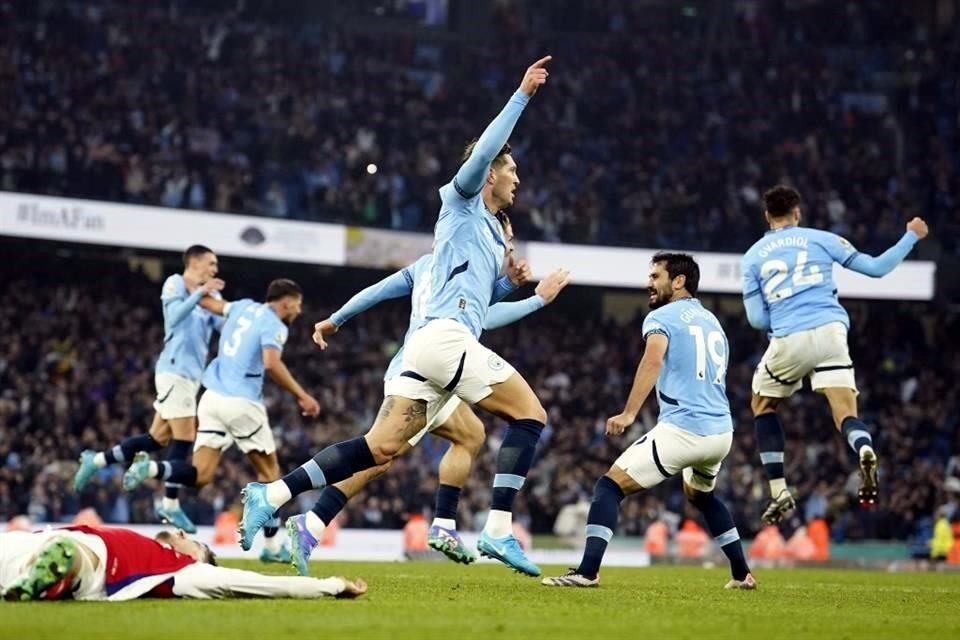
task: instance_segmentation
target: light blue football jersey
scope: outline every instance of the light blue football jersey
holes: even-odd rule
[[[428,254],[423,256],[413,263],[404,268],[401,272],[411,288],[411,310],[409,324],[400,348],[391,360],[384,376],[384,380],[388,380],[402,373],[402,363],[404,346],[411,335],[421,326],[426,314],[426,308],[431,296],[431,289],[432,285],[431,276],[432,255]]]
[[[644,341],[654,334],[664,334],[669,341],[663,365],[656,386],[660,411],[658,421],[668,423],[697,435],[706,436],[726,433],[734,430],[725,388],[725,379],[729,357],[729,347],[724,331],[714,314],[705,308],[695,298],[684,298],[667,304],[649,313],[644,320],[642,331]]]
[[[248,299],[242,299],[231,304],[220,338],[218,355],[207,368],[202,377],[203,387],[229,397],[239,397],[262,403],[264,369],[262,349],[272,348],[282,351],[288,336],[288,328],[280,319],[269,305]]]
[[[479,193],[473,195],[462,193],[453,180],[440,189],[441,211],[434,230],[435,238],[432,263],[430,267],[430,291],[419,326],[433,319],[453,319],[465,325],[475,337],[479,338],[490,303],[493,288],[501,272],[507,248],[499,220],[488,212]]]
[[[849,328],[849,316],[838,300],[837,291],[833,276],[833,264],[838,263],[845,267],[858,255],[856,249],[847,241],[834,233],[803,227],[791,226],[769,232],[746,252],[742,260],[743,284],[743,298],[761,295],[769,310],[772,336],[780,337],[839,321]]]
[[[161,299],[163,306],[164,328],[164,346],[155,366],[155,373],[170,373],[194,381],[200,381],[208,357],[210,340],[214,329],[218,329],[221,324],[220,317],[207,311],[197,304],[202,294],[198,292],[189,293],[182,275],[176,274],[167,278],[162,288]],[[186,304],[190,309],[175,314],[176,306]],[[193,304],[187,301],[193,299]]]

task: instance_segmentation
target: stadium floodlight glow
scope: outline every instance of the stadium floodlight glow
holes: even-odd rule
[[[378,169],[378,168],[376,164],[371,163],[367,165],[366,170],[368,174],[373,175],[377,173]]]

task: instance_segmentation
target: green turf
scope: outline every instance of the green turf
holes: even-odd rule
[[[133,640],[195,638],[228,638],[232,640],[293,638],[311,640],[374,638],[574,638],[589,640],[633,638],[763,638],[817,638],[869,640],[880,638],[960,638],[960,576],[939,574],[898,574],[837,570],[759,571],[760,591],[730,592],[721,589],[727,578],[725,571],[675,567],[604,570],[601,589],[565,589],[541,587],[538,580],[516,576],[499,566],[487,565],[466,567],[440,562],[387,564],[337,563],[313,564],[314,575],[343,574],[367,578],[371,593],[358,601],[172,601],[148,600],[125,603],[0,603],[0,637],[23,639],[119,638]],[[239,562],[230,565],[261,570],[256,562]],[[548,576],[561,569],[551,566]],[[274,565],[276,573],[286,568]]]

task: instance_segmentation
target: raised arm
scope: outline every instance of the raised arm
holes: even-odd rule
[[[462,198],[472,198],[481,191],[491,164],[508,140],[525,106],[541,85],[545,83],[548,73],[545,67],[552,57],[547,56],[535,62],[527,70],[519,89],[513,94],[504,108],[489,125],[477,141],[470,156],[459,169],[453,181],[453,187]]]
[[[222,290],[225,285],[224,280],[214,278],[209,280],[199,287],[190,295],[186,297],[171,297],[163,299],[166,320],[165,327],[167,331],[172,330],[186,318],[203,298],[216,291]]]
[[[928,235],[928,228],[925,222],[919,218],[915,218],[907,224],[907,230],[898,242],[882,254],[875,257],[860,253],[854,253],[842,265],[853,271],[872,277],[878,278],[887,275],[903,261],[918,241]]]

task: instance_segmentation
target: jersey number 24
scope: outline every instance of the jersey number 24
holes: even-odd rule
[[[795,292],[794,288],[798,289],[805,286],[819,284],[824,279],[819,266],[813,264],[807,270],[808,251],[801,251],[797,253],[796,264],[793,270],[792,277],[793,287],[786,287],[778,288],[788,277],[790,272],[788,264],[782,260],[775,259],[766,261],[761,268],[761,279],[767,282],[763,287],[764,295],[768,304],[791,297]],[[805,269],[809,272],[804,273]]]

